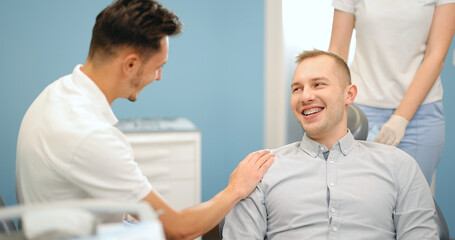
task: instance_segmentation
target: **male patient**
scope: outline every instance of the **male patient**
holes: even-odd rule
[[[382,239],[438,239],[434,217],[434,203],[426,181],[414,159],[398,148],[373,142],[356,141],[347,127],[347,108],[355,99],[357,92],[356,85],[351,85],[349,70],[345,62],[334,54],[318,50],[304,52],[297,57],[297,67],[293,76],[291,102],[291,106],[297,119],[306,132],[301,141],[274,150],[275,161],[251,195],[238,203],[226,217],[222,233],[224,239],[285,239]]]

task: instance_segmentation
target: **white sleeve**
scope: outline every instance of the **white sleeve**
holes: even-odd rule
[[[67,174],[67,178],[72,182],[90,195],[95,198],[104,198],[121,201],[137,201],[141,200],[150,192],[152,188],[147,178],[143,175],[134,159],[133,151],[125,136],[119,131],[113,127],[103,129],[99,129],[92,132],[80,143],[72,155]]]
[[[354,0],[333,0],[332,3],[335,9],[345,12],[354,14],[355,13]]]
[[[239,202],[229,213],[224,220],[224,224],[222,227],[222,239],[229,240],[261,240],[265,239],[267,227],[267,216],[264,199],[264,195],[260,188],[256,187],[252,194],[247,198]]]
[[[439,6],[444,4],[455,3],[455,0],[437,0],[436,6]]]

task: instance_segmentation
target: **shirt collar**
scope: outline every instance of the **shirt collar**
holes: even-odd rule
[[[311,157],[315,158],[318,156],[319,152],[323,152],[327,151],[328,148],[322,144],[319,143],[313,140],[305,133],[300,144],[300,148]],[[350,130],[348,130],[347,134],[342,138],[333,144],[331,151],[335,149],[339,149],[339,150],[344,156],[348,155],[353,148],[355,144],[356,141],[353,136]]]
[[[72,80],[75,85],[82,91],[93,101],[94,107],[98,109],[99,113],[101,113],[105,120],[111,124],[114,125],[119,121],[114,114],[109,104],[105,95],[99,88],[88,76],[83,73],[80,69],[83,65],[77,65],[74,69],[72,75]]]

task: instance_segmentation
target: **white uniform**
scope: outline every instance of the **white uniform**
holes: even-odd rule
[[[25,115],[20,128],[17,147],[17,180],[19,195],[19,202],[27,203],[44,202],[59,200],[90,198],[101,198],[122,201],[138,201],[144,198],[152,189],[150,184],[139,168],[133,157],[133,152],[123,133],[113,126],[118,121],[113,113],[105,96],[93,81],[80,71],[81,65],[77,65],[71,75],[64,76],[47,87],[32,104]]]
[[[349,0],[333,0],[333,6],[337,9],[355,15],[356,45],[355,55],[350,68],[352,76],[352,81],[358,88],[358,94],[355,102],[367,106],[379,108],[397,108],[399,105],[423,60],[427,41],[435,7],[442,4],[455,2],[455,0],[385,0],[371,1]],[[435,102],[442,99],[443,91],[440,77],[439,77],[422,104]]]

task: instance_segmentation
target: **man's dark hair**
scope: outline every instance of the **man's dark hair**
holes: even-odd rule
[[[94,59],[95,56],[101,59],[105,59],[115,55],[117,48],[126,46],[135,48],[140,56],[144,59],[148,59],[154,53],[160,49],[160,41],[163,37],[176,35],[181,32],[182,25],[177,16],[172,12],[165,8],[159,3],[153,0],[117,0],[100,12],[96,18],[96,22],[93,28],[89,54],[89,59]]]

